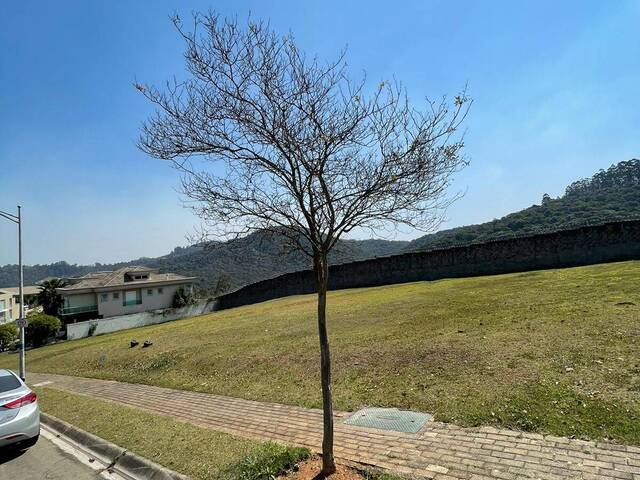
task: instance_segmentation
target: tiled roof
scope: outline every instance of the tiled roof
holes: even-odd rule
[[[24,285],[23,288],[23,295],[34,295],[38,294],[40,290],[40,286],[28,286]],[[2,287],[0,290],[14,295],[19,295],[19,287]]]
[[[192,280],[196,277],[188,277],[172,273],[158,273],[156,270],[140,266],[129,266],[113,271],[92,272],[78,278],[70,279],[72,283],[65,287],[57,290],[65,291],[106,287],[112,287],[137,285],[141,285],[149,283]],[[125,274],[135,274],[138,273],[148,273],[148,278],[136,280],[125,281]]]

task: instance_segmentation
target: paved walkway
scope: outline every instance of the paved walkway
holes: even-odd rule
[[[546,479],[619,479],[640,480],[640,447],[591,442],[492,428],[462,428],[454,425],[430,422],[416,435],[350,426],[341,423],[350,414],[336,412],[335,453],[338,460],[351,465],[381,467],[404,475],[442,480],[451,479],[519,479],[523,478]],[[264,403],[208,394],[117,382],[47,374],[29,374],[29,383],[53,382],[45,386],[139,408],[154,413],[168,416],[200,426],[244,437],[307,446],[316,452],[321,448],[322,411],[269,403]]]

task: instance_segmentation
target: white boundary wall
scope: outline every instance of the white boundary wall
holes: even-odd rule
[[[88,337],[91,326],[95,323],[95,329],[93,336],[117,331],[173,321],[192,316],[200,315],[217,310],[217,300],[201,301],[196,304],[181,308],[173,309],[175,308],[142,312],[131,314],[68,324],[66,327],[67,335],[67,339],[70,340]]]

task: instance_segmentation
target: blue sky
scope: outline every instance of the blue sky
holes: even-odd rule
[[[182,46],[167,17],[175,11],[186,17],[192,11],[213,8],[223,14],[267,18],[279,32],[293,31],[302,49],[328,59],[348,45],[349,63],[356,73],[365,70],[372,81],[394,76],[405,84],[413,100],[455,93],[468,82],[474,104],[467,122],[466,153],[472,163],[456,180],[454,189],[467,191],[465,197],[449,209],[446,227],[482,222],[540,202],[543,192],[557,197],[568,183],[619,161],[640,156],[640,68],[640,1],[459,1],[278,1],[184,1],[136,0],[25,1],[4,3],[0,23],[0,209],[9,210],[22,203],[25,215],[24,254],[26,264],[66,260],[72,263],[108,262],[164,254],[180,244],[198,222],[180,203],[177,174],[164,162],[146,157],[135,146],[139,126],[152,108],[131,85],[136,80],[157,84],[174,75],[183,75]],[[10,222],[0,221],[0,264],[16,263],[15,230]],[[404,232],[402,239],[421,235],[416,232]]]

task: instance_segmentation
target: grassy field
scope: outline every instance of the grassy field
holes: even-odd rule
[[[465,425],[495,424],[519,429],[590,438],[607,438],[640,445],[640,262],[626,262],[586,267],[464,279],[456,279],[331,292],[329,296],[329,324],[334,362],[334,391],[336,408],[352,410],[364,405],[391,406],[433,412],[438,419]],[[243,307],[170,323],[55,345],[28,352],[28,370],[68,374],[143,383],[314,407],[321,406],[314,296],[299,296]],[[129,349],[129,339],[152,340],[155,344],[149,349]],[[16,368],[17,355],[0,356],[0,365]]]
[[[260,472],[265,469],[280,473],[310,454],[303,449],[289,448],[242,439],[226,434],[196,427],[189,424],[108,402],[95,400],[79,395],[72,395],[48,388],[37,388],[38,398],[41,409],[46,412],[155,462],[196,479],[207,480],[251,480],[261,477]]]

